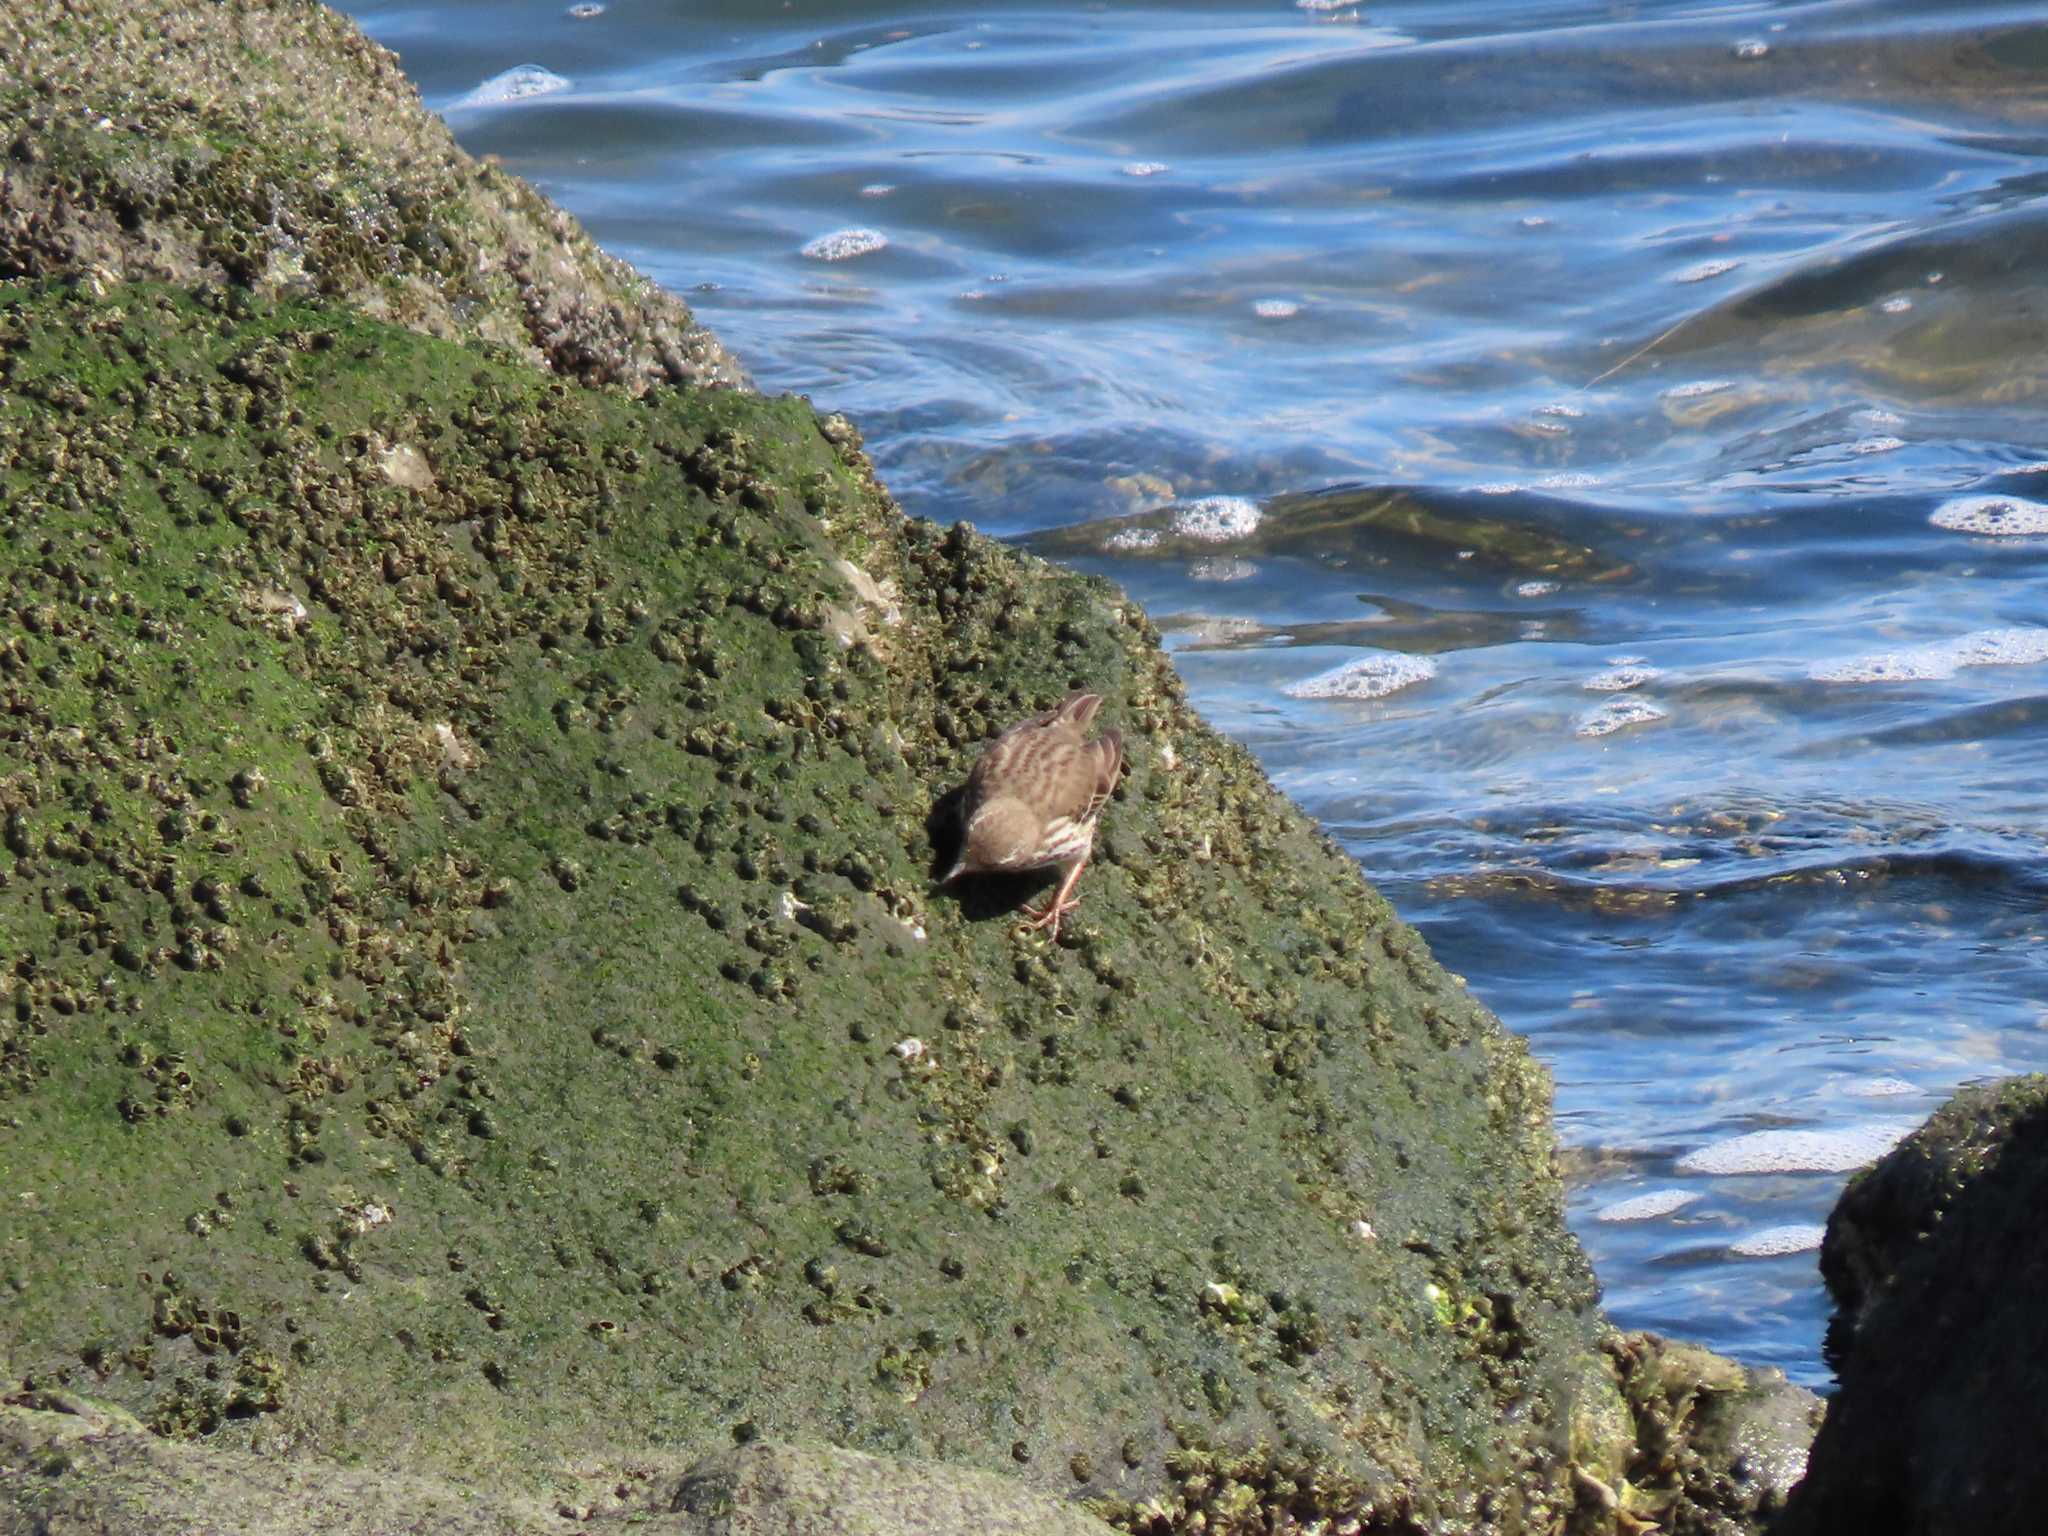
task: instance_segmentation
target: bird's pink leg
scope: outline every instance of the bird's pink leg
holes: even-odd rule
[[[1030,919],[1024,926],[1031,930],[1044,928],[1049,930],[1048,937],[1056,942],[1061,917],[1078,907],[1078,898],[1069,899],[1087,862],[1086,854],[1069,867],[1053,897],[1040,911],[1032,912],[1027,907]]]

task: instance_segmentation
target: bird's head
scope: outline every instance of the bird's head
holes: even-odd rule
[[[1004,795],[981,804],[966,822],[960,855],[942,883],[949,883],[964,874],[988,871],[1016,870],[1034,867],[1042,821],[1022,800]]]

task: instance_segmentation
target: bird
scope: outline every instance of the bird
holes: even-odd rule
[[[1110,727],[1091,740],[1085,735],[1103,704],[1100,694],[1076,690],[1053,708],[1012,725],[987,745],[969,774],[960,805],[962,838],[959,856],[941,885],[970,874],[1061,868],[1064,876],[1050,901],[1036,913],[1027,908],[1029,930],[1045,929],[1056,941],[1062,917],[1079,905],[1072,893],[1090,854],[1100,812],[1116,785],[1122,762],[1122,732]]]

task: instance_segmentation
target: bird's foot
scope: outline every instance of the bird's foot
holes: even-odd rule
[[[1047,930],[1048,941],[1057,942],[1061,918],[1079,907],[1079,898],[1067,898],[1063,892],[1057,894],[1040,910],[1024,909],[1028,920],[1021,925],[1023,931]]]

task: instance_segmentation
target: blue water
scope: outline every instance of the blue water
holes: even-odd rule
[[[619,0],[580,18],[555,1],[445,0],[357,8],[474,152],[494,154],[579,215],[603,243],[686,297],[766,388],[799,390],[856,417],[887,480],[910,511],[1026,539],[1125,582],[1160,620],[1200,707],[1261,757],[1555,1072],[1574,1214],[1621,1323],[1676,1332],[1819,1385],[1825,1304],[1811,1246],[1846,1173],[1965,1080],[2048,1065],[2042,746],[2048,698],[2048,21],[2041,6],[1444,0],[1425,4],[659,3]],[[542,92],[507,101],[492,77],[527,64]]]

